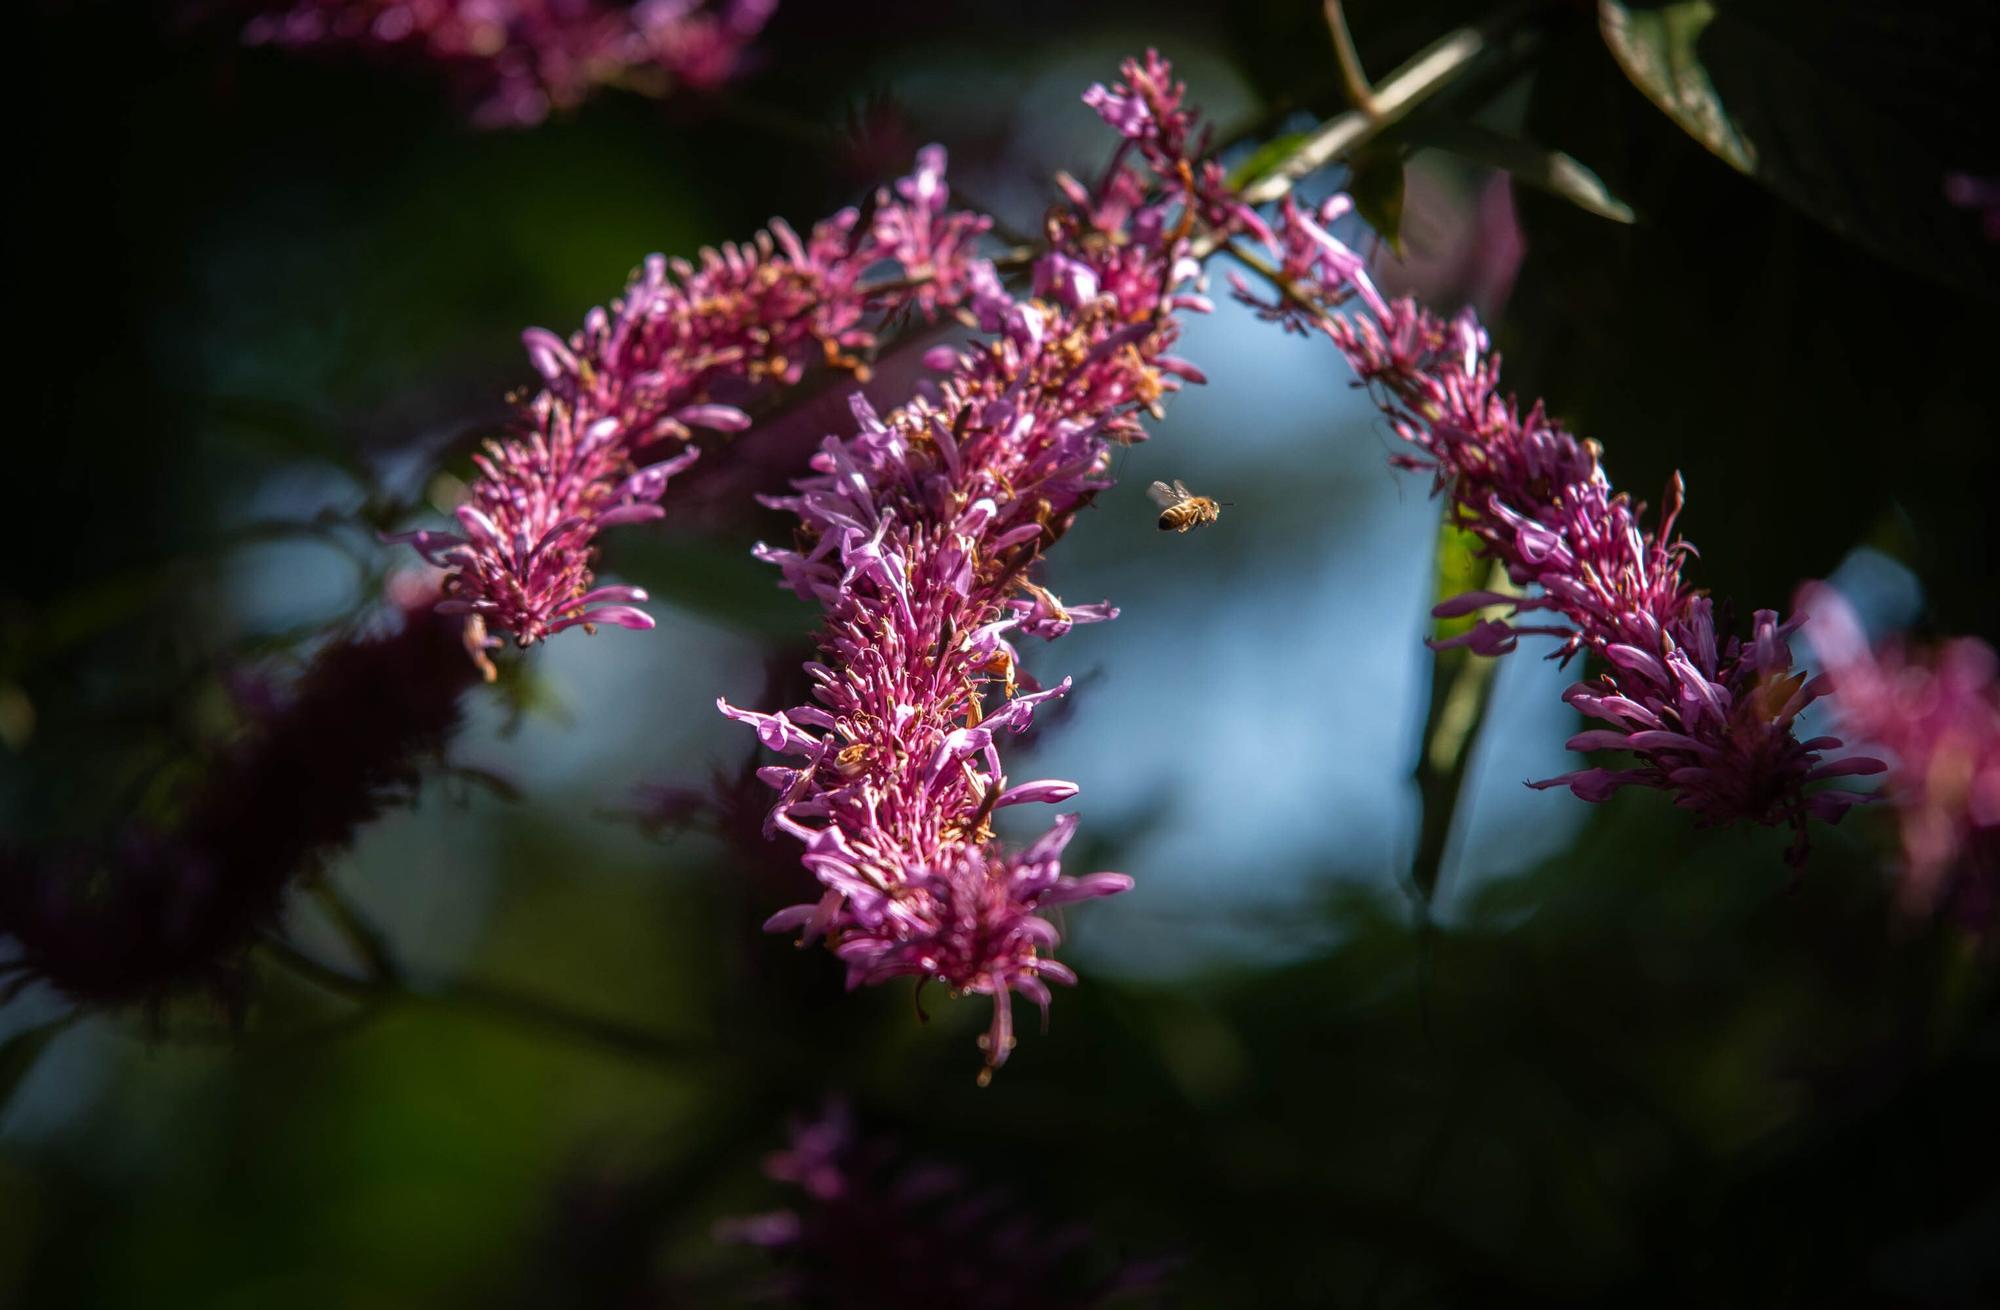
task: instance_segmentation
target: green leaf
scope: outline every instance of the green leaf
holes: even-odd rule
[[[1587,212],[1621,224],[1635,221],[1634,210],[1614,195],[1598,175],[1571,155],[1467,121],[1442,119],[1426,126],[1420,138],[1423,144],[1502,171],[1523,182],[1567,200]]]
[[[1937,0],[1909,0],[1908,6],[1831,6],[1808,0],[1599,0],[1600,32],[1617,64],[1642,93],[1706,149],[1846,238],[1901,266],[1955,287],[1979,284],[1990,294],[1996,289],[1993,261],[1970,220],[1947,205],[1942,180],[1957,162],[1945,140],[1965,111],[1952,103],[1960,91],[1977,99],[1979,47],[1975,34]]]
[[[16,1033],[0,1043],[0,1108],[4,1108],[51,1041],[70,1025],[76,1016],[72,1013]]]
[[[1404,163],[1400,150],[1393,148],[1362,149],[1350,162],[1350,174],[1347,189],[1360,216],[1390,247],[1397,256],[1404,254],[1400,229],[1404,206]]]
[[[1711,0],[1679,0],[1654,8],[1629,5],[1621,0],[1601,0],[1599,8],[1601,32],[1615,59],[1643,93],[1713,153],[1744,173],[1756,174],[1758,159],[1756,148],[1741,135],[1697,54],[1696,43],[1717,17]]]
[[[1239,191],[1264,177],[1286,160],[1312,133],[1301,131],[1276,136],[1262,145],[1229,174],[1228,184],[1231,189]]]

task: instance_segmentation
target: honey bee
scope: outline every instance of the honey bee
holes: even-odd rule
[[[1195,527],[1215,523],[1219,517],[1222,503],[1207,497],[1193,495],[1178,479],[1170,485],[1156,480],[1148,487],[1148,495],[1163,508],[1158,520],[1159,530],[1185,533]]]

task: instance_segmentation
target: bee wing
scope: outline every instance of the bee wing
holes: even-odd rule
[[[1180,480],[1176,479],[1173,485],[1173,489],[1178,499],[1185,500],[1192,498],[1192,494]]]
[[[1173,488],[1160,481],[1153,481],[1147,489],[1147,494],[1157,504],[1163,507],[1172,507],[1187,498],[1185,491],[1177,481]]]

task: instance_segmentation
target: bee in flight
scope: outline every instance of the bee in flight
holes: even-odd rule
[[[1178,479],[1170,485],[1159,481],[1152,482],[1147,493],[1162,509],[1158,519],[1159,530],[1185,533],[1195,527],[1214,523],[1219,519],[1221,503],[1207,497],[1193,495]]]

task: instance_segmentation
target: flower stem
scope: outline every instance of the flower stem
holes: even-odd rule
[[[1427,919],[1435,899],[1465,777],[1485,716],[1493,674],[1493,661],[1459,648],[1435,654],[1430,703],[1420,741],[1416,776],[1421,804],[1420,834],[1410,868],[1411,880]],[[1228,252],[1294,304],[1316,315],[1324,310],[1274,264],[1234,242]],[[1487,583],[1490,589],[1501,590],[1508,586],[1504,572],[1496,568]]]
[[[1495,662],[1460,649],[1437,652],[1428,707],[1415,774],[1421,805],[1421,820],[1417,845],[1411,866],[1411,880],[1426,910],[1434,905],[1469,766],[1486,715]]]
[[[1325,0],[1324,7],[1326,19],[1339,65],[1343,89],[1354,108],[1371,116],[1379,116],[1374,93],[1362,69],[1353,38],[1345,17],[1342,0]]]

